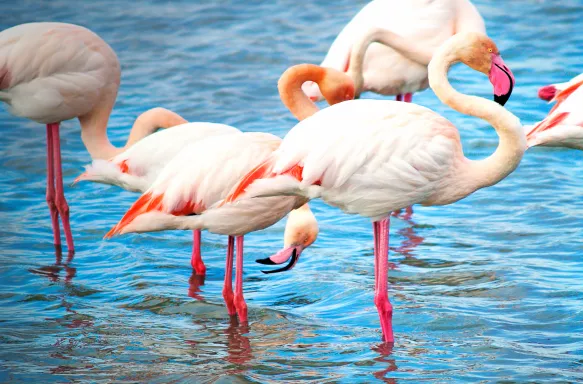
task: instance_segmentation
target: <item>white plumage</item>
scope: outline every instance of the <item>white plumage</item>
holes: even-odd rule
[[[80,26],[61,23],[32,23],[15,26],[0,33],[0,99],[9,105],[11,113],[45,124],[56,123],[84,115],[91,111],[100,100],[104,92],[116,92],[120,82],[120,67],[115,52],[93,32]]]
[[[359,40],[372,30],[378,28],[393,32],[407,39],[411,44],[411,49],[419,49],[431,53],[449,37],[460,32],[474,32],[485,33],[484,21],[472,3],[468,0],[373,0],[364,7],[341,31],[331,46],[321,66],[347,72],[351,51],[359,49]],[[368,90],[385,95],[394,95],[417,92],[428,87],[427,72],[427,63],[421,64],[406,57],[391,47],[380,43],[374,43],[366,50],[362,71],[364,79],[363,92]],[[303,87],[305,94],[314,99],[321,100],[322,96],[316,84],[308,81]]]
[[[86,166],[86,170],[76,181],[86,180],[119,186],[127,190],[137,192],[145,192],[155,180],[165,166],[183,149],[190,144],[206,138],[218,135],[240,133],[239,129],[223,124],[200,122],[182,124],[168,129],[159,131],[142,139],[123,152],[108,160],[94,160],[91,165]]]

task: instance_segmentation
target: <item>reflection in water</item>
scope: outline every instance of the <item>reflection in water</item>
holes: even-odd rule
[[[399,247],[395,248],[394,247],[394,251],[405,256],[409,258],[413,258],[414,256],[412,252],[418,246],[423,243],[425,238],[417,235],[415,229],[416,223],[409,217],[405,218],[406,215],[404,215],[400,218],[407,222],[410,226],[400,229],[397,233],[406,238]]]
[[[253,357],[249,338],[243,335],[249,333],[249,326],[247,323],[240,325],[236,317],[231,317],[229,327],[225,330],[225,334],[227,337],[227,355],[225,360],[231,363],[241,365],[248,363]],[[233,374],[237,374],[243,372],[243,369],[237,369],[231,372]]]
[[[58,282],[60,279],[60,274],[64,269],[65,273],[64,282],[68,284],[72,282],[73,277],[76,275],[77,269],[69,266],[73,259],[74,256],[71,252],[68,256],[64,264],[62,264],[62,257],[61,253],[57,253],[56,258],[56,264],[47,266],[36,269],[29,269],[30,272],[38,275],[45,276],[52,282]]]
[[[373,360],[384,364],[386,363],[387,367],[379,371],[374,372],[373,375],[375,378],[384,382],[393,384],[397,383],[396,378],[386,378],[385,376],[390,372],[396,371],[398,367],[397,366],[394,358],[391,358],[393,351],[394,345],[390,343],[382,343],[371,348],[375,351],[381,355]]]
[[[204,285],[206,275],[197,275],[194,269],[188,281],[189,283],[188,296],[196,300],[203,301],[204,297],[198,293],[203,291],[199,288]]]

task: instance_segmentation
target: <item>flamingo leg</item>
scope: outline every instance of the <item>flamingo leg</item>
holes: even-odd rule
[[[412,93],[408,93],[404,95],[403,101],[408,103],[412,102],[412,98],[413,94]],[[406,212],[405,217],[407,219],[409,219],[413,213],[413,211],[412,206],[410,206],[406,208]],[[400,215],[400,212],[399,213]]]
[[[233,255],[234,247],[234,237],[230,236],[228,237],[227,254],[225,272],[225,276],[224,285],[222,293],[229,315],[231,316],[235,315],[236,311],[233,299],[234,297],[232,286]]]
[[[414,94],[410,93],[408,93],[404,95],[404,99],[403,101],[408,103],[412,102],[412,95]]]
[[[377,222],[378,227],[372,228],[378,232],[377,236],[378,242],[377,253],[375,256],[377,263],[377,274],[375,278],[376,285],[374,301],[378,311],[383,335],[383,342],[394,343],[392,323],[392,317],[393,309],[388,297],[388,267],[389,231],[390,217]]]
[[[52,129],[53,154],[55,177],[55,183],[56,189],[55,204],[61,219],[66,239],[68,250],[68,254],[70,255],[74,254],[74,244],[69,219],[69,207],[65,198],[64,193],[61,157],[59,126],[58,122],[53,124],[49,124],[50,129]]]
[[[55,201],[54,171],[53,150],[53,132],[51,124],[47,124],[46,128],[47,138],[47,177],[46,200],[49,207],[53,231],[54,243],[57,255],[61,255],[61,249],[60,230],[58,218],[58,213]]]
[[[193,230],[193,247],[191,259],[191,265],[197,275],[206,275],[206,267],[202,259],[201,250],[201,230]]]
[[[236,241],[236,267],[235,290],[235,295],[234,299],[235,305],[239,319],[240,323],[247,323],[247,305],[244,299],[243,294],[243,242],[244,236],[237,236]]]

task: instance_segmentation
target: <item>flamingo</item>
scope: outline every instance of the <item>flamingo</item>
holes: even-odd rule
[[[61,244],[59,222],[60,215],[69,255],[74,255],[74,244],[69,221],[69,208],[64,195],[59,130],[60,122],[78,117],[81,126],[83,142],[92,158],[99,159],[110,158],[159,128],[165,128],[186,122],[183,118],[172,112],[161,108],[149,113],[147,118],[137,119],[124,148],[116,148],[109,141],[106,133],[108,120],[115,102],[120,81],[120,66],[115,53],[110,46],[92,31],[77,25],[49,22],[18,25],[0,32],[0,101],[7,104],[11,113],[46,125],[47,147],[47,180],[46,199],[49,207],[53,231],[53,238],[57,254],[61,254]]]
[[[81,181],[90,181],[118,186],[129,191],[144,193],[151,186],[164,167],[174,156],[191,143],[213,136],[241,133],[237,128],[222,124],[200,122],[182,124],[166,130],[156,132],[142,139],[123,152],[108,160],[94,159],[91,165],[86,166],[86,171],[76,178],[74,183]],[[201,230],[193,230],[193,246],[191,260],[191,265],[197,275],[206,275],[206,267],[202,259],[201,248]]]
[[[566,82],[554,84],[549,85],[541,87],[538,92],[538,97],[544,100],[549,101],[553,101],[558,93],[560,93],[568,88],[573,85],[578,83],[580,84],[583,80],[583,73],[577,76]]]
[[[190,144],[171,160],[148,189],[132,206],[117,224],[106,234],[106,238],[132,232],[147,232],[173,229],[192,230],[206,229],[211,232],[228,236],[225,280],[223,294],[229,315],[237,314],[241,322],[247,322],[247,307],[243,295],[242,279],[243,267],[243,242],[245,234],[270,227],[290,212],[286,228],[284,250],[263,262],[267,264],[278,264],[292,256],[291,265],[272,272],[282,271],[293,267],[302,251],[316,240],[318,229],[316,219],[306,203],[306,198],[282,196],[248,200],[246,202],[219,206],[241,177],[270,156],[280,146],[281,138],[267,133],[248,132],[209,137]],[[303,94],[300,87],[305,79],[312,79],[320,84],[331,105],[354,98],[353,82],[345,75],[336,71],[315,66],[305,65],[293,69],[280,79],[278,86],[283,100],[293,99],[287,106],[298,119],[303,119],[319,110],[310,100],[298,100],[292,95]],[[236,241],[236,273],[234,294],[232,286],[233,250]]]
[[[485,35],[477,33],[459,33],[449,38],[435,53],[428,67],[430,85],[441,101],[459,112],[481,118],[492,124],[500,139],[499,147],[486,159],[475,161],[464,156],[458,130],[447,119],[428,109],[417,105],[378,100],[359,100],[347,101],[324,109],[299,123],[287,134],[278,150],[244,177],[230,195],[224,200],[224,204],[243,203],[251,197],[260,196],[295,195],[311,199],[318,197],[350,214],[359,214],[373,221],[375,265],[375,302],[379,315],[384,342],[393,343],[392,306],[388,298],[387,283],[389,215],[393,211],[418,203],[429,206],[450,204],[467,196],[479,189],[496,184],[507,176],[518,166],[526,149],[526,140],[519,119],[503,107],[510,96],[514,83],[513,74],[504,63],[494,42]],[[449,67],[457,62],[461,62],[488,76],[494,88],[494,102],[481,98],[462,94],[452,88],[447,78]]]
[[[526,133],[527,141],[529,147],[539,146],[560,147],[564,147],[583,150],[583,112],[580,107],[583,103],[583,75],[579,75],[570,81],[565,83],[543,87],[539,93],[539,98],[542,90],[545,96],[551,92],[550,89],[558,90],[558,93],[554,94],[551,100],[556,102],[546,118],[536,124],[524,127]]]
[[[486,33],[483,19],[473,4],[468,0],[373,0],[364,7],[343,29],[334,41],[321,65],[349,73],[355,82],[357,98],[362,92],[370,91],[383,95],[396,95],[396,101],[412,102],[412,93],[428,88],[427,66],[436,49],[449,37],[459,32],[473,32]],[[308,81],[303,87],[305,93],[313,100],[321,100],[322,96],[316,84]],[[370,43],[375,43],[369,48]]]

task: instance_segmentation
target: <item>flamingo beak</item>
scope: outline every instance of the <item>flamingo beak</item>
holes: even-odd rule
[[[265,259],[259,259],[255,261],[260,264],[269,265],[275,265],[282,264],[289,260],[290,260],[288,264],[281,268],[273,270],[267,271],[262,271],[263,273],[268,274],[276,273],[285,271],[290,270],[294,267],[298,260],[304,247],[300,245],[297,245],[288,247]]]
[[[499,54],[493,54],[491,67],[489,75],[489,78],[494,88],[494,101],[504,106],[510,97],[511,94],[514,87],[515,81],[514,76],[509,68],[507,67]]]

